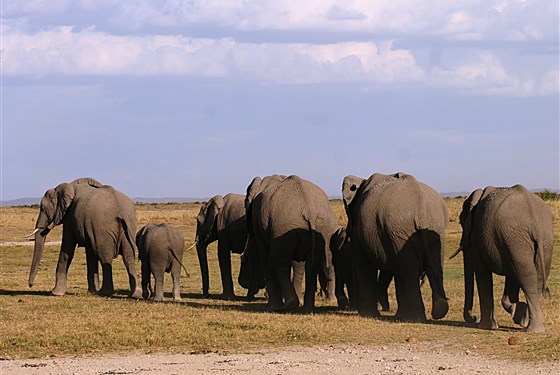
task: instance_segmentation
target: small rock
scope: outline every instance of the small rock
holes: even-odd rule
[[[447,370],[447,367],[443,366],[439,366],[438,369],[438,370],[442,371],[443,370]]]
[[[512,336],[508,338],[508,345],[518,345],[520,342],[519,337],[515,336]]]
[[[406,342],[412,343],[416,343],[418,341],[416,337],[412,336],[410,338],[409,336],[406,340]]]

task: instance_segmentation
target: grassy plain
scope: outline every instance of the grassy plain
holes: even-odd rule
[[[84,249],[78,248],[69,272],[68,293],[65,297],[51,297],[49,292],[53,285],[59,245],[46,246],[34,288],[29,289],[27,282],[33,247],[21,245],[0,245],[0,357],[5,359],[119,352],[184,352],[191,353],[235,350],[239,351],[300,345],[359,343],[377,345],[408,341],[425,342],[428,349],[432,342],[445,342],[451,350],[473,352],[526,360],[560,360],[560,200],[548,202],[555,215],[555,244],[552,270],[548,282],[552,297],[543,300],[546,333],[542,334],[528,334],[517,328],[501,307],[499,300],[503,289],[503,277],[494,276],[496,308],[501,329],[487,332],[462,321],[463,292],[462,256],[446,261],[444,279],[451,310],[443,320],[421,324],[396,322],[391,319],[392,313],[385,314],[381,319],[362,318],[352,311],[341,311],[319,299],[317,311],[310,315],[265,313],[266,300],[262,292],[254,302],[220,300],[221,286],[215,242],[209,249],[211,299],[202,299],[200,273],[195,251],[187,252],[183,259],[191,277],[182,276],[183,303],[170,303],[171,279],[166,275],[165,286],[167,302],[156,303],[126,298],[128,281],[120,256],[113,262],[116,296],[105,298],[87,293],[85,258]],[[186,204],[137,205],[138,228],[149,222],[166,222],[177,227],[183,232],[188,247],[194,242],[196,219],[200,204]],[[33,230],[39,208],[19,207],[0,207],[0,242],[21,241],[23,235]],[[445,250],[448,257],[457,247],[461,233],[458,217],[463,200],[447,199],[450,221],[447,229]],[[341,201],[331,201],[341,225],[346,222]],[[48,236],[47,241],[60,241],[61,231],[58,227]],[[425,304],[429,313],[430,293],[427,284],[423,289]],[[239,265],[239,256],[232,255],[233,271],[236,278]],[[236,294],[243,297],[246,291],[236,286]],[[393,286],[391,288],[392,307],[396,305]],[[478,311],[476,296],[474,311]]]

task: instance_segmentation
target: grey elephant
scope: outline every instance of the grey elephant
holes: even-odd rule
[[[547,293],[546,281],[550,272],[553,246],[553,221],[551,211],[544,201],[519,184],[509,188],[497,188],[491,186],[473,191],[463,204],[460,220],[463,230],[459,249],[452,257],[463,250],[464,262],[465,294],[464,317],[467,322],[476,322],[476,317],[472,314],[474,291],[474,274],[476,279],[479,296],[481,317],[479,327],[486,329],[494,329],[498,327],[494,307],[492,273],[505,276],[505,287],[501,303],[505,310],[512,315],[514,322],[533,332],[544,332],[543,314],[539,298],[542,293]],[[519,301],[519,288],[523,290],[527,303]]]
[[[56,272],[56,285],[52,291],[52,295],[64,295],[67,290],[67,275],[76,247],[85,247],[87,269],[88,291],[107,296],[114,294],[112,271],[112,260],[121,255],[128,273],[131,297],[138,298],[142,295],[134,262],[136,250],[134,235],[136,231],[136,216],[134,204],[127,196],[108,185],[104,185],[92,178],[81,178],[68,183],[61,183],[56,188],[47,190],[40,203],[40,211],[33,234],[35,238],[34,253],[29,278],[29,286],[33,285],[42,254],[46,237],[53,227],[62,224],[62,240]],[[99,289],[98,262],[102,264],[103,278],[101,289]]]
[[[314,305],[318,274],[323,271],[326,279],[334,281],[334,272],[329,244],[331,236],[338,228],[338,223],[325,193],[317,186],[296,176],[281,178],[272,176],[262,179],[256,177],[248,187],[246,199],[247,219],[252,225],[249,229],[249,237],[253,242],[251,249],[247,256],[242,258],[242,262],[249,263],[251,267],[243,268],[241,272],[251,272],[252,276],[259,274],[252,267],[257,267],[263,272],[267,287],[269,311],[289,311],[299,307],[299,300],[290,278],[292,261],[305,262],[305,287],[303,312],[312,312]],[[277,179],[277,183],[270,183],[271,178]],[[263,182],[269,184],[266,188],[262,189]],[[258,259],[256,263],[249,258]]]
[[[162,301],[164,296],[163,289],[164,273],[171,273],[173,284],[173,300],[177,302],[181,301],[180,286],[180,279],[181,267],[188,273],[183,264],[182,260],[185,249],[183,236],[179,229],[163,223],[159,224],[149,223],[139,230],[136,236],[136,242],[139,253],[139,258],[142,263],[142,284],[143,296],[146,300],[150,298],[156,301]],[[155,290],[152,292],[151,283],[151,275],[153,275],[155,280]]]
[[[332,252],[333,264],[335,272],[335,279],[336,285],[335,290],[335,294],[338,306],[343,309],[348,307],[354,310],[357,306],[357,288],[355,284],[352,260],[351,240],[347,233],[346,228],[342,227],[337,230],[331,238],[330,247]],[[390,311],[390,305],[387,290],[393,278],[392,273],[388,270],[384,270],[379,273],[378,279],[378,303],[382,311]]]
[[[432,291],[432,319],[442,319],[448,313],[448,303],[443,284],[443,253],[444,233],[447,222],[447,209],[443,200],[436,191],[407,174],[401,173],[390,175],[376,173],[366,180],[353,176],[344,177],[342,190],[344,203],[348,218],[347,230],[352,242],[352,261],[358,295],[358,311],[361,316],[379,316],[377,305],[381,288],[378,282],[377,275],[378,270],[388,271],[394,275],[398,308],[395,317],[402,320],[425,321],[426,315],[419,282],[421,275],[425,272],[428,277]]]
[[[196,245],[202,278],[202,290],[205,297],[209,297],[209,276],[207,254],[207,248],[210,243],[218,240],[218,256],[223,292],[222,296],[227,299],[235,299],[232,276],[231,263],[231,253],[241,254],[244,250],[247,238],[247,227],[245,217],[245,196],[231,193],[224,196],[216,195],[202,206],[197,217]]]

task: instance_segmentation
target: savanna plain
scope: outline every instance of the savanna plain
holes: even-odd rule
[[[21,243],[23,235],[33,230],[38,212],[38,207],[0,207],[0,356],[2,360],[33,358],[58,358],[78,355],[95,356],[104,354],[159,353],[237,353],[306,347],[353,346],[381,347],[408,343],[427,348],[436,346],[449,353],[469,353],[508,360],[554,363],[560,362],[560,200],[545,200],[553,211],[555,236],[552,267],[548,282],[551,298],[541,298],[545,317],[545,333],[529,334],[514,324],[500,304],[504,278],[494,274],[494,295],[500,329],[491,331],[482,330],[463,321],[462,312],[464,293],[462,255],[448,259],[458,246],[461,234],[459,219],[463,198],[446,199],[449,212],[449,221],[446,232],[444,282],[450,305],[449,313],[443,320],[424,323],[407,323],[392,321],[396,305],[394,287],[390,289],[392,311],[377,319],[359,317],[355,311],[342,310],[318,297],[315,313],[308,315],[294,313],[286,314],[265,312],[266,298],[261,290],[254,302],[244,301],[245,290],[236,284],[237,301],[228,301],[220,298],[221,286],[216,242],[208,247],[211,298],[202,298],[200,272],[195,249],[186,252],[183,261],[190,275],[181,274],[182,303],[171,303],[171,278],[168,273],[165,280],[166,302],[158,303],[127,298],[128,280],[121,257],[113,261],[113,271],[116,294],[109,298],[88,294],[84,248],[77,248],[68,276],[68,294],[62,297],[51,296],[59,250],[59,244],[46,245],[34,287],[28,288],[28,275],[34,247]],[[201,203],[178,204],[136,204],[138,229],[148,222],[166,222],[178,228],[184,233],[186,248],[194,243],[197,216]],[[340,224],[345,225],[346,219],[342,202],[334,199],[332,204]],[[235,285],[239,268],[239,255],[232,254],[232,267]],[[428,317],[431,299],[429,285],[422,288]],[[48,241],[61,241],[61,226],[49,233]],[[475,292],[475,310],[478,314],[478,296]]]

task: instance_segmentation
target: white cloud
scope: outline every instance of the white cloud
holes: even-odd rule
[[[70,76],[113,75],[149,76],[166,75],[209,77],[226,77],[232,79],[287,83],[358,82],[375,86],[397,83],[404,84],[417,84],[462,90],[478,94],[529,96],[536,95],[548,95],[558,93],[558,70],[545,70],[528,78],[520,78],[508,71],[498,57],[490,51],[482,51],[446,64],[439,64],[427,71],[419,65],[411,51],[394,47],[391,41],[378,43],[368,42],[346,42],[326,44],[292,43],[242,43],[230,38],[214,39],[190,38],[180,35],[149,35],[145,36],[113,35],[89,29],[76,31],[71,27],[61,27],[32,34],[22,33],[3,26],[2,70],[5,76],[31,76],[66,75]]]
[[[430,1],[410,0],[352,0],[348,1],[332,0],[319,0],[303,2],[299,0],[256,1],[238,0],[193,0],[189,1],[173,0],[132,0],[128,1],[112,0],[99,1],[37,0],[26,1],[6,0],[4,4],[3,17],[10,18],[41,14],[64,14],[70,12],[90,15],[94,13],[99,18],[111,20],[114,27],[122,29],[140,29],[145,26],[182,27],[196,24],[238,30],[316,30],[334,32],[361,32],[418,36],[435,36],[450,40],[478,39],[485,40],[558,40],[558,23],[559,13],[557,1],[551,0],[522,1],[516,0],[467,0],[458,2],[434,0]]]
[[[70,75],[177,75],[209,77],[227,77],[278,82],[301,83],[363,80],[377,82],[408,81],[418,79],[422,74],[411,53],[405,50],[393,49],[390,43],[381,44],[356,42],[319,45],[305,44],[270,44],[239,43],[230,38],[218,39],[189,38],[181,36],[120,36],[87,30],[77,33],[69,26],[33,34],[5,31],[2,58],[4,75],[19,75],[42,76],[51,74]]]

